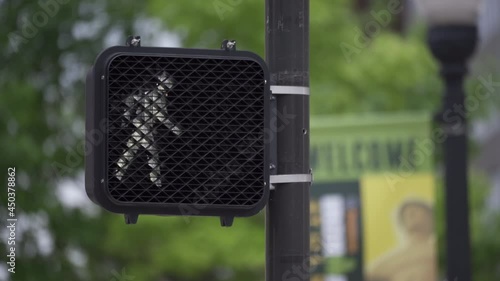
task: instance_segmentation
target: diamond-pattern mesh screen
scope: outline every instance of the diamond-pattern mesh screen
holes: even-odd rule
[[[191,58],[156,56],[119,55],[111,61],[108,68],[107,107],[108,112],[107,159],[108,186],[111,197],[120,202],[162,204],[166,203],[183,204],[250,206],[259,202],[264,194],[264,104],[265,78],[263,68],[256,61],[225,58]]]

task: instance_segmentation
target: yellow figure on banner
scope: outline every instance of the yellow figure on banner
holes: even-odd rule
[[[396,222],[400,231],[401,243],[395,248],[385,253],[368,266],[366,277],[367,281],[423,281],[421,280],[435,281],[437,276],[436,261],[436,250],[434,230],[434,216],[432,207],[423,200],[412,199],[404,202],[398,207]]]

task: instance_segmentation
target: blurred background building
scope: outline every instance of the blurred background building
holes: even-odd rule
[[[480,11],[480,19],[479,23],[480,33],[480,44],[476,58],[474,71],[473,75],[482,76],[485,78],[491,77],[495,84],[492,96],[497,97],[500,92],[500,6],[500,1],[494,0],[483,0],[483,5]],[[500,113],[497,108],[493,107],[488,110],[489,116],[485,120],[479,121],[474,124],[474,135],[479,147],[480,152],[475,160],[475,166],[479,169],[484,171],[489,175],[492,185],[491,195],[489,198],[489,208],[500,209]]]

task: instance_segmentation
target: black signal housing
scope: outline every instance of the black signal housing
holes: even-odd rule
[[[98,57],[92,69],[88,72],[86,84],[86,130],[87,150],[85,168],[85,185],[88,196],[95,203],[112,212],[130,215],[133,222],[138,214],[211,216],[227,218],[255,215],[264,207],[269,197],[269,143],[266,139],[266,132],[270,132],[269,87],[269,74],[265,62],[255,54],[243,51],[117,46],[104,50]]]

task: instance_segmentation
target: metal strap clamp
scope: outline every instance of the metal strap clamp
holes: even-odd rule
[[[310,95],[310,92],[309,87],[295,86],[281,86],[271,85],[270,88],[273,95],[281,94],[281,95],[285,94],[290,95]]]
[[[312,183],[313,179],[313,178],[312,174],[286,174],[282,175],[271,175],[270,178],[271,187],[270,188],[271,190],[275,189],[275,185],[277,184],[294,183]]]

